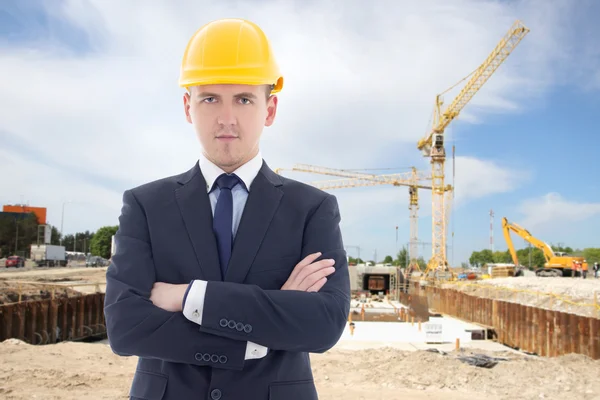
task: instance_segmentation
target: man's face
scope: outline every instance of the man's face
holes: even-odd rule
[[[184,94],[184,106],[187,121],[192,124],[201,143],[205,156],[228,173],[233,171],[254,157],[258,152],[260,139],[264,126],[271,126],[275,117],[278,100],[276,96],[271,96],[267,99],[267,85],[236,85],[220,84],[198,86],[190,88],[190,93]]]

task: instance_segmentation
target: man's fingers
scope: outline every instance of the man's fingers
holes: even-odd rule
[[[316,252],[318,253],[313,253],[308,255],[296,265],[289,277],[289,279],[293,281],[296,277],[303,269],[305,267],[313,263],[314,259],[315,260],[323,254],[320,252]]]
[[[301,282],[309,276],[320,270],[333,266],[335,264],[335,260],[329,259],[324,259],[305,267],[298,273],[297,280],[299,282]]]
[[[327,281],[327,278],[325,277],[322,278],[317,281],[317,282],[306,290],[308,292],[317,292],[324,286]]]
[[[306,278],[299,283],[300,290],[307,290],[319,281],[335,272],[335,267],[328,267],[320,269],[306,277]]]
[[[318,253],[314,253],[310,254],[298,263],[299,266],[306,266],[312,264],[314,260],[315,260],[323,254],[320,252],[316,252]]]

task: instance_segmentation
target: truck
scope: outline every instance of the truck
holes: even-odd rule
[[[38,267],[47,266],[53,267],[56,266],[67,266],[66,252],[64,246],[44,244],[40,245],[31,244],[31,260],[35,262]]]

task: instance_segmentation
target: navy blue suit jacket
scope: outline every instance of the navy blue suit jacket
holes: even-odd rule
[[[140,357],[129,393],[132,399],[213,400],[313,400],[318,398],[313,379],[309,354],[325,352],[337,343],[345,327],[350,307],[350,286],[346,256],[339,226],[340,216],[336,197],[308,185],[275,174],[264,161],[261,169],[253,182],[237,233],[226,277],[221,276],[216,242],[212,229],[212,213],[205,181],[198,165],[180,175],[159,180],[125,191],[116,239],[116,250],[106,274],[105,318],[110,346],[117,355]],[[154,282],[185,284],[195,279],[208,280],[201,326],[190,321],[180,312],[169,312],[156,307],[149,299]],[[334,258],[336,269],[320,292],[280,291],[297,263],[314,252],[322,252],[321,258]],[[245,360],[247,341],[269,347],[269,352],[264,358]]]

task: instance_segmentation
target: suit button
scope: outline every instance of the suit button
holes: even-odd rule
[[[223,364],[227,363],[228,359],[227,356],[223,355],[219,357],[219,362]]]
[[[202,361],[203,357],[203,354],[201,353],[196,353],[195,355],[195,359],[198,361]]]
[[[228,323],[228,327],[232,329],[234,329],[236,326],[236,322],[232,320],[231,319]]]
[[[228,323],[227,319],[221,319],[219,323],[221,327],[227,327]]]
[[[203,356],[202,357],[205,362],[209,362],[211,359],[211,358],[210,354],[203,354]]]
[[[246,333],[250,333],[252,330],[252,326],[248,324],[246,324],[243,329],[244,329],[245,334]]]
[[[221,398],[222,394],[220,390],[218,389],[213,389],[211,393],[211,399],[215,400],[219,400]]]
[[[237,330],[241,332],[242,331],[244,330],[244,324],[240,322],[241,323],[237,323],[236,328]]]
[[[218,355],[214,355],[214,353],[211,357],[211,361],[214,363],[220,362],[219,361],[219,357]]]

